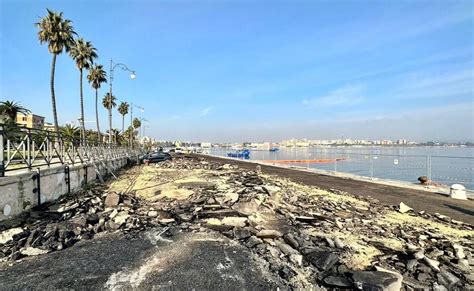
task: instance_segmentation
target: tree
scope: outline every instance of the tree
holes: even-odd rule
[[[122,115],[122,134],[124,131],[124,119],[126,114],[128,114],[129,106],[129,104],[125,102],[121,102],[118,108],[119,113]]]
[[[12,101],[7,101],[9,100],[0,102],[0,115],[5,117],[9,120],[15,123],[16,121],[16,117],[18,113],[27,114],[31,112],[31,111],[24,107],[18,102]]]
[[[141,127],[141,120],[137,118],[134,118],[132,122],[132,125],[134,129],[137,129]]]
[[[141,126],[141,122],[140,119],[136,118],[134,118],[132,124],[132,126],[136,129],[140,127]]]
[[[103,83],[107,82],[106,75],[107,77],[105,70],[104,70],[102,65],[97,65],[98,64],[95,65],[89,69],[89,72],[87,78],[93,89],[94,87],[95,91],[95,104],[96,118],[96,122],[99,141],[101,136],[99,123],[98,104],[98,89],[100,89],[102,83]]]
[[[125,140],[124,141],[124,136],[120,131],[119,129],[112,129],[110,132],[108,129],[107,133],[110,133],[112,136],[114,143],[119,144],[117,145],[121,145],[123,144]]]
[[[46,43],[48,44],[48,51],[53,55],[52,59],[50,83],[52,106],[55,130],[56,134],[59,140],[59,129],[56,105],[56,100],[54,88],[55,67],[56,61],[56,57],[65,50],[68,53],[74,42],[74,35],[76,35],[70,20],[63,18],[63,12],[58,13],[47,9],[47,15],[41,19],[36,25],[39,29],[38,33],[38,37],[41,44]]]
[[[70,124],[67,124],[61,128],[61,134],[63,138],[65,141],[75,145],[77,145],[80,137],[80,132],[79,128]]]
[[[92,65],[94,60],[97,56],[96,49],[92,45],[90,41],[86,41],[82,38],[76,39],[71,47],[69,53],[72,58],[76,63],[77,68],[79,69],[80,75],[80,94],[81,124],[81,133],[82,139],[85,139],[84,109],[83,94],[83,69],[89,69]]]
[[[116,97],[110,94],[111,93],[106,93],[102,101],[103,106],[107,109],[108,109],[109,115],[109,132],[108,130],[109,136],[109,144],[113,143],[112,142],[112,107],[113,109],[116,105]]]

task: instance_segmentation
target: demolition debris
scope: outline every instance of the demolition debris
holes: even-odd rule
[[[464,290],[474,287],[473,226],[442,215],[415,211],[403,203],[392,207],[383,205],[374,199],[360,197],[334,190],[328,191],[295,183],[280,177],[267,175],[259,169],[249,172],[227,164],[211,163],[202,158],[188,157],[177,157],[169,161],[130,169],[109,185],[96,184],[78,194],[64,197],[54,204],[44,205],[0,226],[0,260],[10,263],[29,256],[43,255],[70,247],[80,240],[89,240],[108,232],[136,233],[148,229],[162,229],[170,235],[176,230],[187,232],[218,232],[238,242],[263,259],[266,269],[281,278],[285,288],[304,288],[394,290],[434,289],[439,290]]]

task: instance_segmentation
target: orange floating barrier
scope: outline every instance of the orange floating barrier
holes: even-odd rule
[[[270,163],[288,164],[307,163],[332,163],[338,161],[346,160],[346,158],[338,158],[334,159],[316,159],[296,160],[262,160],[259,162]]]

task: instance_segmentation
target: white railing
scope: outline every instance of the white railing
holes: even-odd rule
[[[92,139],[83,139],[65,136],[60,133],[58,137],[55,132],[44,130],[34,129],[30,128],[5,126],[0,123],[0,177],[4,177],[8,173],[12,173],[25,170],[30,171],[35,168],[50,167],[56,165],[68,165],[85,164],[97,161],[101,161],[125,157],[137,157],[141,151],[137,148],[132,148],[127,145],[110,144],[99,142],[98,138]]]

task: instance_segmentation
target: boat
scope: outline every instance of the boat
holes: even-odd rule
[[[243,150],[234,152],[231,152],[227,153],[228,158],[229,157],[236,158],[246,159],[250,159],[250,150],[246,149]]]

